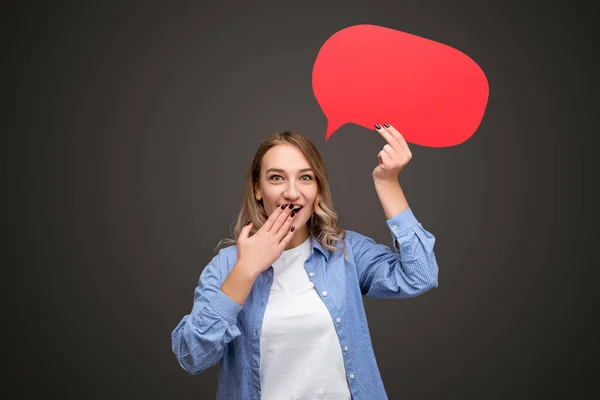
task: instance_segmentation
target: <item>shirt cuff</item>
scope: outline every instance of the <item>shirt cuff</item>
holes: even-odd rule
[[[420,224],[409,207],[407,209],[386,221],[391,232],[392,240],[392,246],[401,253],[401,257],[404,259],[410,258],[412,251],[408,242],[400,239],[403,236],[414,229],[413,228]],[[395,245],[397,241],[398,246]]]
[[[215,294],[207,305],[209,306],[225,319],[228,322],[232,324],[236,324],[237,320],[237,316],[243,307],[238,304],[229,297],[219,288]]]
[[[391,218],[386,221],[392,233],[397,237],[399,237],[405,234],[419,224],[418,220],[417,220],[412,211],[410,207],[395,216]]]

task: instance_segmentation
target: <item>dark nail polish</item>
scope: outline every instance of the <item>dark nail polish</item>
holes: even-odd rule
[[[287,204],[283,204],[281,207],[282,210],[286,208]]]
[[[293,203],[290,203],[289,208],[291,209],[295,208],[294,207]]]
[[[387,128],[388,128],[391,126],[387,123],[386,123],[383,125]]]
[[[251,222],[250,220],[246,225],[246,226],[250,224]]]
[[[290,215],[292,216],[290,217],[294,217],[295,215],[295,211],[292,211]]]
[[[381,129],[381,126],[379,124],[375,124],[376,129],[379,129],[377,130]]]
[[[291,228],[292,233],[294,231],[295,229],[295,228],[293,225]]]

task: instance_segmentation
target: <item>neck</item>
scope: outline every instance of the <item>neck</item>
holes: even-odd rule
[[[298,246],[302,244],[309,236],[308,228],[305,224],[301,229],[295,232],[291,240],[285,250],[289,250]]]

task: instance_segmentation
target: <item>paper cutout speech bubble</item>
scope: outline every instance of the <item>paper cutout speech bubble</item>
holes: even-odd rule
[[[375,123],[389,122],[403,135],[407,142],[430,147],[443,147],[457,145],[471,137],[480,125],[488,100],[489,88],[487,78],[479,66],[465,54],[447,45],[400,31],[373,25],[355,25],[337,32],[328,39],[321,48],[314,63],[312,81],[314,94],[328,120],[326,142],[338,128],[348,122],[372,129]]]

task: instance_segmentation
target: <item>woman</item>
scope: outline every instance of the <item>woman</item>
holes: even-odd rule
[[[410,209],[398,182],[398,174],[413,156],[399,131],[387,124],[374,126],[388,142],[378,155],[379,164],[372,173],[376,190],[383,207],[392,236],[394,250],[354,231],[339,229],[324,165],[316,146],[302,134],[289,132],[274,133],[261,144],[248,171],[246,197],[235,227],[233,245],[219,250],[201,273],[191,313],[183,318],[172,333],[172,349],[182,367],[191,374],[197,374],[221,361],[217,399],[387,399],[374,355],[361,296],[396,298],[416,297],[437,285],[438,268],[433,250],[435,239],[417,220]]]

